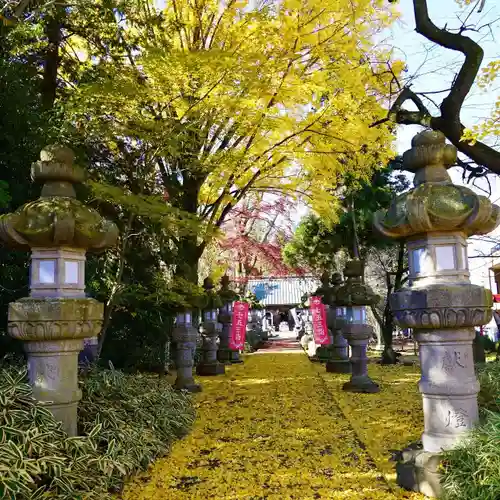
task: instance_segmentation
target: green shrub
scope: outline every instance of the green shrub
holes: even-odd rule
[[[263,340],[263,333],[261,330],[253,329],[246,332],[246,336],[245,343],[244,352],[254,352],[258,350]]]
[[[480,385],[480,392],[478,396],[478,400],[480,408],[485,410],[489,410],[500,413],[500,362],[488,362],[477,367],[477,374]]]
[[[496,343],[487,335],[482,335],[479,337],[483,348],[485,352],[491,353],[496,351]]]
[[[120,491],[126,477],[145,469],[155,459],[166,454],[172,442],[185,434],[194,420],[194,411],[188,395],[174,391],[165,380],[154,376],[129,375],[113,370],[91,370],[80,383],[83,395],[79,408],[79,437],[68,437],[47,409],[33,400],[30,386],[26,382],[26,371],[9,368],[0,371],[0,497],[19,500],[33,500],[45,498],[83,500],[112,498],[110,493]]]
[[[481,387],[478,399],[481,411],[481,424],[473,430],[469,438],[456,448],[444,454],[444,474],[443,485],[445,493],[443,497],[447,500],[499,500],[500,494],[500,363],[492,362],[478,366],[478,377]]]
[[[498,500],[500,496],[500,413],[487,412],[485,422],[471,433],[471,437],[455,449],[445,453],[444,458],[444,473],[443,486],[445,493],[443,498],[447,500]]]

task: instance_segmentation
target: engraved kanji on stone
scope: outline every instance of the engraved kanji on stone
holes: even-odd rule
[[[459,366],[461,368],[466,368],[467,366],[468,355],[469,354],[465,353],[462,359],[462,353],[458,351],[454,351],[453,355],[447,351],[443,357],[442,362],[442,367],[443,371],[449,375],[453,372],[455,366]]]
[[[467,421],[469,416],[465,410],[460,408],[456,410],[448,410],[445,426],[448,427],[453,427],[458,428],[463,427],[467,427]]]

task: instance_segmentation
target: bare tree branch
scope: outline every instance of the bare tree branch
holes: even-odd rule
[[[453,33],[445,28],[438,28],[429,17],[427,0],[413,0],[416,28],[417,33],[439,46],[462,53],[465,58],[452,84],[448,94],[439,105],[440,116],[432,116],[416,93],[407,86],[403,89],[389,111],[387,118],[377,121],[373,126],[389,121],[404,125],[422,125],[442,132],[459,151],[470,158],[480,167],[484,167],[494,173],[500,174],[500,152],[480,141],[472,143],[461,140],[465,129],[460,117],[461,112],[464,102],[476,79],[484,56],[483,50],[479,44],[461,32]],[[419,111],[410,111],[402,107],[408,101],[413,102]]]

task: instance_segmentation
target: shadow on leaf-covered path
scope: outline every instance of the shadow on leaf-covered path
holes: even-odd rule
[[[226,375],[202,379],[204,392],[196,396],[197,421],[191,434],[175,445],[170,456],[156,463],[147,477],[139,478],[127,486],[122,497],[126,500],[167,499],[320,499],[371,499],[390,500],[403,498],[416,499],[423,496],[403,491],[387,480],[346,415],[333,397],[331,384],[302,353],[271,353],[247,356],[243,365],[228,367]]]

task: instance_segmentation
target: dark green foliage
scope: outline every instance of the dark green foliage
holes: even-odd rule
[[[496,343],[493,341],[491,339],[488,335],[481,335],[480,337],[480,341],[484,350],[485,351],[490,353],[495,352],[496,348]]]
[[[391,168],[386,168],[376,172],[370,182],[358,183],[352,186],[347,179],[345,192],[341,195],[343,211],[340,215],[338,223],[334,227],[330,227],[320,218],[312,214],[303,218],[295,232],[294,237],[283,249],[284,262],[293,267],[303,267],[311,269],[319,274],[326,270],[331,271],[336,271],[336,253],[343,249],[352,254],[355,238],[353,227],[353,212],[357,220],[355,220],[360,253],[363,258],[373,248],[383,248],[391,246],[394,242],[384,239],[373,230],[373,222],[374,214],[379,210],[388,208],[393,197],[408,187],[408,180],[403,175],[395,175]]]
[[[32,399],[30,386],[25,383],[26,371],[10,368],[0,371],[0,498],[11,498],[16,500],[50,498],[71,500],[112,498],[110,492],[118,492],[127,476],[146,469],[153,460],[167,453],[172,442],[185,434],[194,420],[194,411],[188,396],[173,390],[164,379],[151,376],[128,376],[114,370],[93,370],[84,376],[81,383],[83,398],[79,407],[79,426],[82,437],[69,438],[47,410]]]
[[[471,434],[470,438],[455,449],[446,453],[444,457],[444,479],[443,484],[445,492],[444,499],[449,500],[498,500],[500,494],[500,362],[491,362],[480,366],[478,370],[478,376],[481,386],[479,397],[479,402],[482,412],[482,423]]]
[[[478,366],[477,373],[480,384],[480,391],[478,397],[479,406],[482,409],[500,413],[500,362],[490,362]]]

